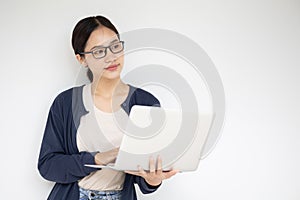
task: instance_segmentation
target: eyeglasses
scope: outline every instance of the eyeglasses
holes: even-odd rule
[[[109,46],[106,47],[102,46],[97,47],[88,52],[79,52],[79,54],[92,54],[95,59],[100,59],[106,56],[108,47],[112,53],[116,54],[122,52],[124,48],[124,41],[119,41],[114,43]]]

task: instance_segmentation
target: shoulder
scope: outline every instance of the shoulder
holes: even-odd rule
[[[61,107],[71,106],[72,104],[72,102],[76,102],[81,100],[82,98],[82,90],[84,85],[82,85],[80,86],[72,87],[61,92],[56,96],[51,107],[53,108],[51,109],[61,109]]]
[[[56,100],[70,99],[74,96],[72,95],[75,95],[83,92],[82,91],[84,85],[82,85],[80,86],[72,87],[63,91],[59,93],[55,99]]]

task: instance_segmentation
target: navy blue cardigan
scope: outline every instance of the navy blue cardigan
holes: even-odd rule
[[[100,169],[85,167],[84,164],[95,164],[93,153],[87,152],[79,152],[76,141],[76,137],[77,129],[80,123],[80,117],[88,113],[84,106],[82,96],[83,86],[74,87],[59,94],[55,99],[50,109],[47,121],[41,146],[38,162],[38,168],[41,176],[50,181],[56,182],[47,200],[79,200],[79,194],[78,181],[92,172]],[[159,102],[152,94],[141,89],[130,86],[130,91],[128,96],[121,106],[125,110],[128,115],[133,105],[161,106]],[[154,187],[146,183],[144,179],[138,176],[126,174],[125,180],[122,192],[122,200],[137,200],[134,184],[137,183],[142,193],[147,194],[155,191],[158,187]]]

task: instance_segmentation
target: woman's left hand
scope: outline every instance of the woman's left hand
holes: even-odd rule
[[[153,186],[157,186],[161,184],[162,181],[171,177],[180,171],[174,170],[173,170],[165,172],[162,169],[162,160],[158,155],[157,162],[157,166],[155,166],[155,162],[153,158],[150,158],[149,165],[149,172],[144,171],[139,165],[138,170],[139,171],[125,171],[126,173],[143,177],[147,183]]]

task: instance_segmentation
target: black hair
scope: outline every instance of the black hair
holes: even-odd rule
[[[92,16],[80,20],[76,25],[73,31],[72,36],[72,46],[75,54],[80,54],[80,56],[85,56],[79,53],[84,51],[87,41],[94,30],[102,26],[106,27],[110,29],[116,33],[119,38],[119,34],[116,28],[111,22],[110,20],[105,17],[101,16]],[[93,75],[90,69],[88,69],[87,74],[88,77],[91,82],[93,81]]]

